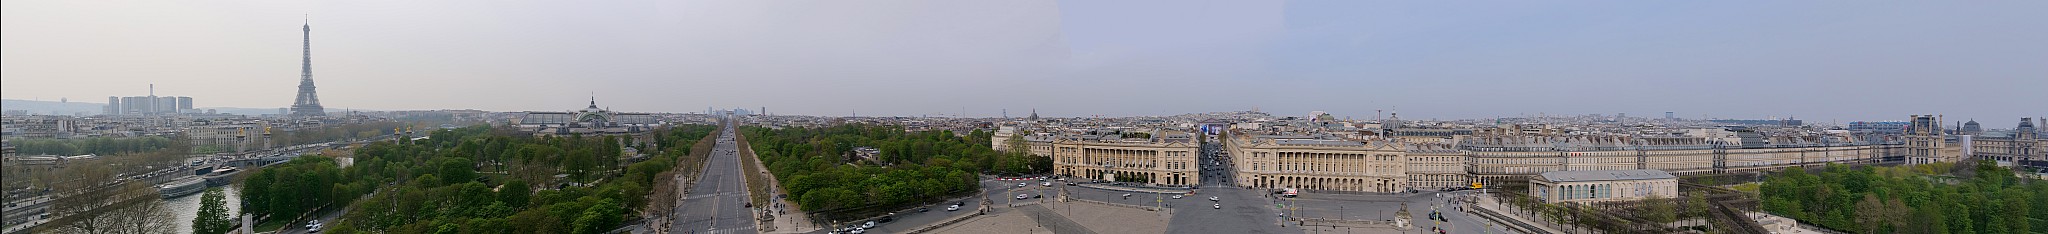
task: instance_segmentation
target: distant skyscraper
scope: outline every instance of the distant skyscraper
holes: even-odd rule
[[[1665,119],[1676,119],[1675,117],[1675,113],[1673,112],[1665,112]]]
[[[291,107],[291,115],[308,117],[313,116],[325,116],[324,109],[317,98],[314,82],[311,75],[310,52],[310,27],[308,23],[302,27],[304,34],[303,46],[302,77],[295,103]]]

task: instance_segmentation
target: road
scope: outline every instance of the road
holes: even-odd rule
[[[1045,192],[1045,199],[1052,199],[1057,190],[1049,190],[1039,185],[1039,181],[1029,181],[1030,186],[1021,188],[1015,185],[1021,181],[1001,180],[994,177],[983,176],[980,182],[982,191],[987,196],[971,196],[963,198],[947,200],[936,204],[931,204],[921,207],[930,209],[921,213],[913,209],[897,213],[893,222],[885,223],[880,223],[874,228],[868,229],[866,233],[905,233],[913,229],[935,224],[949,218],[967,215],[979,209],[983,199],[991,199],[996,207],[1007,207],[1010,202],[1017,202],[1015,198],[1017,192]],[[963,205],[956,211],[946,211],[946,207],[957,203]],[[826,233],[831,229],[824,229],[812,233]],[[1034,202],[1042,199],[1032,199],[1024,202]],[[844,226],[857,225],[861,223],[839,225]],[[1053,186],[1061,186],[1056,182]]]
[[[1260,191],[1246,189],[1232,185],[1228,157],[1215,143],[1203,145],[1203,152],[1198,160],[1202,172],[1201,185],[1194,196],[1176,200],[1169,199],[1166,203],[1176,208],[1167,233],[1304,233],[1301,229],[1292,224],[1282,225],[1280,213],[1269,198],[1264,197]],[[1218,201],[1207,200],[1212,196],[1217,197]],[[1138,195],[1134,194],[1133,200],[1139,200]],[[1220,209],[1213,206],[1221,205]]]
[[[748,207],[748,193],[733,137],[736,133],[731,125],[727,125],[717,139],[698,182],[689,190],[680,206],[674,212],[676,221],[670,229],[672,233],[757,233],[756,224],[753,218],[752,209]]]

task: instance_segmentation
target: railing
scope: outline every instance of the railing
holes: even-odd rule
[[[1515,229],[1522,230],[1529,233],[1550,234],[1550,232],[1532,224],[1526,223],[1520,220],[1511,218],[1503,214],[1498,213],[1490,209],[1483,208],[1471,209],[1471,210],[1475,211],[1483,217],[1508,225]]]

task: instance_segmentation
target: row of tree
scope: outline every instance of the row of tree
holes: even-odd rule
[[[12,139],[9,143],[15,146],[18,154],[25,155],[83,155],[87,154],[106,155],[155,151],[161,149],[171,147],[175,144],[183,144],[182,140],[159,136],[146,136],[142,137],[98,137],[63,139]]]
[[[616,228],[643,203],[656,174],[674,167],[675,160],[700,138],[717,128],[710,126],[689,125],[656,131],[657,139],[676,140],[662,144],[669,147],[643,161],[622,166],[626,145],[647,146],[618,137],[535,137],[508,129],[482,126],[432,131],[427,139],[413,141],[377,142],[355,150],[353,167],[336,168],[326,157],[304,157],[254,174],[244,185],[245,210],[278,221],[324,206],[348,210],[340,222],[332,224],[332,233],[382,232],[401,233],[602,233]]]
[[[2012,170],[1985,162],[1968,162],[1959,164],[1944,163],[1910,166],[1852,168],[1834,164],[1813,173],[1800,168],[1790,168],[1770,176],[1761,186],[1762,210],[1833,229],[1861,233],[2048,233],[2048,183],[2017,178]]]
[[[803,210],[822,211],[868,207],[898,207],[971,192],[978,188],[977,174],[1019,174],[1040,173],[1051,170],[1050,160],[1042,157],[1030,157],[1020,152],[1004,153],[990,149],[992,134],[978,130],[962,136],[949,131],[929,131],[907,132],[901,127],[851,124],[824,128],[791,128],[775,129],[748,127],[741,129],[756,154],[781,183],[782,187]],[[871,147],[881,152],[874,158],[855,157],[851,150],[857,147]]]

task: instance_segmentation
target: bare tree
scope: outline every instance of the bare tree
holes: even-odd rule
[[[127,182],[115,187],[101,189],[68,197],[60,201],[58,211],[65,215],[54,222],[51,231],[58,233],[112,234],[127,234],[160,233],[175,229],[176,220],[170,208],[165,204],[155,189],[145,183],[135,182]]]

